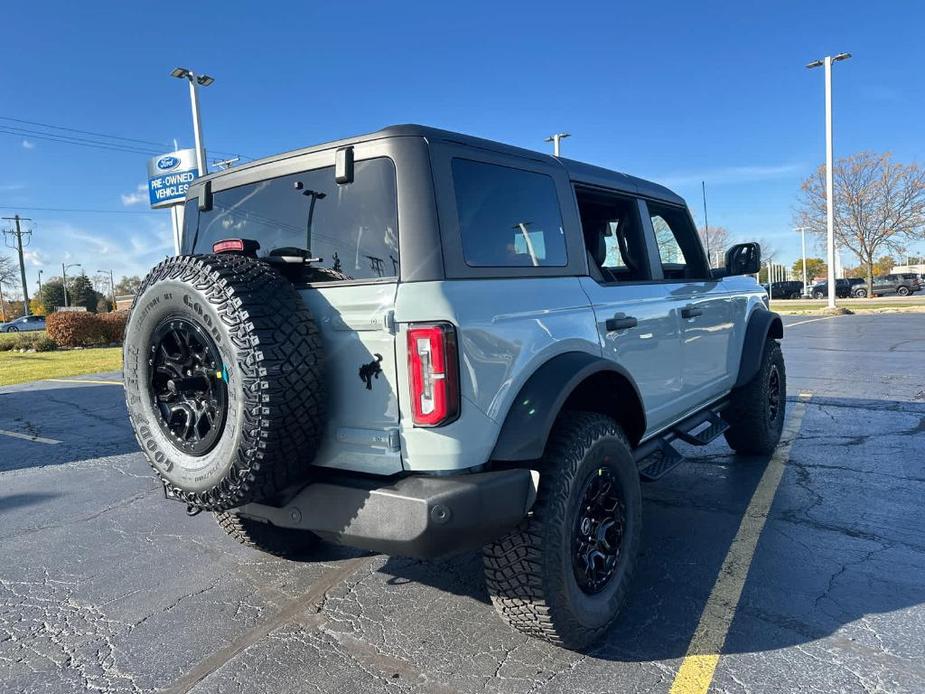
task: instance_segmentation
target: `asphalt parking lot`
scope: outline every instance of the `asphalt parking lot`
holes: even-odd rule
[[[35,692],[113,691],[277,692],[670,691],[689,650],[738,530],[769,461],[765,458],[735,458],[722,442],[689,451],[693,459],[658,483],[645,486],[643,551],[626,609],[610,636],[587,654],[565,651],[510,631],[496,619],[482,584],[480,558],[471,554],[433,565],[330,546],[302,562],[288,562],[251,551],[227,538],[207,513],[189,519],[176,502],[167,502],[137,449],[114,374],[0,389],[0,690]],[[887,314],[828,318],[788,317],[785,342],[793,438],[765,525],[744,568],[741,598],[729,614],[711,692],[923,692],[925,682],[925,314]]]

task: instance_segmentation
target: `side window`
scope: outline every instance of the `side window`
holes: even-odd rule
[[[465,262],[472,267],[561,267],[567,265],[567,252],[558,198],[553,180],[547,175],[491,164],[456,158],[452,161],[452,167],[459,228]]]
[[[649,202],[648,207],[664,278],[668,280],[700,280],[709,278],[709,273],[699,239],[687,213],[683,208]]]
[[[576,193],[585,243],[593,274],[605,283],[625,281],[637,281],[651,279],[644,237],[639,219],[637,202],[633,199],[597,190],[577,188]]]

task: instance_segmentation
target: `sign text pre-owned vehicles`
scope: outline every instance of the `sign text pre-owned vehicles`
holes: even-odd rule
[[[641,537],[640,477],[655,480],[683,460],[672,441],[702,445],[721,435],[740,453],[769,454],[780,439],[786,404],[781,320],[767,308],[767,295],[751,276],[761,265],[757,244],[738,244],[727,251],[724,268],[710,269],[685,202],[663,186],[605,169],[433,128],[400,126],[281,155],[196,180],[187,193],[181,256],[163,261],[143,281],[128,322],[124,351],[126,399],[136,436],[169,495],[195,509],[211,510],[229,535],[267,552],[305,555],[320,539],[425,559],[482,547],[486,581],[498,613],[517,630],[572,648],[584,647],[612,624],[626,595]]]

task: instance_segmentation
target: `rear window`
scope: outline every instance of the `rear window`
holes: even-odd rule
[[[459,227],[465,262],[472,267],[536,267],[545,266],[562,267],[568,263],[561,214],[554,181],[547,175],[496,165],[454,158],[452,168]]]
[[[377,158],[356,162],[353,182],[342,185],[335,183],[334,166],[317,169],[243,185],[214,193],[212,209],[200,212],[193,200],[187,202],[184,221],[184,253],[209,254],[215,242],[230,238],[254,239],[260,243],[259,257],[267,256],[275,249],[292,247],[310,251],[311,255],[323,259],[314,265],[339,273],[328,277],[340,279],[363,280],[398,277],[399,258],[395,170],[390,158]]]

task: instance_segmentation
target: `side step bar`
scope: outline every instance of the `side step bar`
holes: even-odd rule
[[[695,446],[705,446],[725,432],[730,426],[720,415],[722,405],[699,412],[683,420],[670,429],[640,445],[634,452],[634,457],[637,463],[642,479],[646,481],[656,481],[686,460],[685,456],[672,446],[672,442],[678,439]]]

